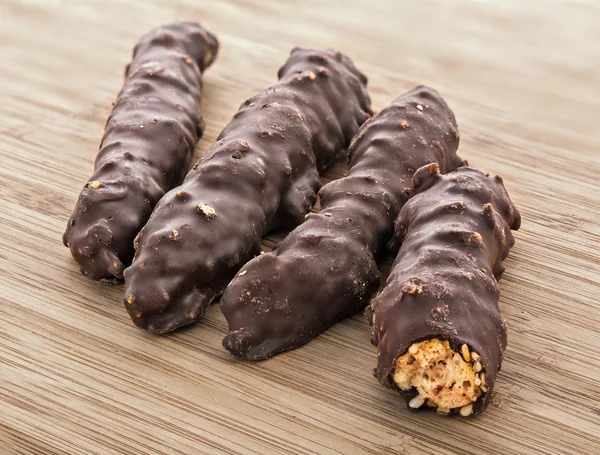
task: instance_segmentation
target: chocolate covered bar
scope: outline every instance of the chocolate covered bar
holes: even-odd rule
[[[440,174],[437,164],[431,164],[419,169],[414,175],[410,201],[402,209],[396,222],[395,233],[402,245],[384,288],[371,303],[372,341],[378,348],[375,376],[383,385],[398,390],[412,409],[432,407],[442,414],[459,413],[464,416],[479,414],[488,405],[507,342],[507,328],[498,308],[499,292],[498,282],[504,271],[503,262],[515,242],[511,231],[520,228],[520,215],[510,199],[499,176],[491,176],[465,166],[447,175]]]
[[[219,296],[240,267],[259,252],[261,238],[268,230],[278,226],[294,227],[314,204],[320,184],[319,173],[332,164],[338,153],[346,148],[359,127],[372,113],[366,87],[367,81],[347,57],[333,50],[322,51],[296,48],[279,72],[279,83],[245,101],[210,149],[193,168],[182,185],[165,194],[135,242],[136,253],[132,266],[126,270],[124,303],[135,324],[153,333],[165,333],[194,322],[201,318],[212,301]]]
[[[349,171],[346,177],[332,182],[322,188],[320,194],[321,211],[311,215],[270,253],[257,257],[244,266],[226,289],[220,304],[229,325],[229,332],[222,344],[236,357],[253,360],[263,359],[306,343],[340,320],[362,310],[379,286],[380,278],[375,259],[385,248],[393,233],[394,221],[407,198],[407,187],[415,170],[426,163],[437,161],[444,172],[452,171],[462,164],[456,153],[459,137],[453,112],[436,91],[427,87],[418,87],[399,98],[363,125],[349,148]]]
[[[63,237],[63,241],[79,264],[82,274],[106,284],[115,284],[123,280],[123,270],[131,261],[134,253],[133,240],[148,219],[155,205],[166,191],[180,184],[187,172],[197,141],[202,134],[204,127],[199,108],[202,85],[202,73],[215,59],[218,48],[218,39],[197,23],[177,21],[157,28],[144,35],[134,49],[132,62],[127,66],[124,86],[119,94],[105,128],[105,132],[95,163],[95,171],[82,190]]]

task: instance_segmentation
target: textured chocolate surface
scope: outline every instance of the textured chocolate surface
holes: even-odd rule
[[[320,184],[319,173],[328,167],[342,149],[346,148],[359,127],[372,113],[366,87],[366,79],[345,56],[332,50],[321,51],[296,48],[279,72],[280,82],[246,101],[220,135],[217,141],[194,167],[181,186],[166,194],[160,202],[136,242],[136,255],[132,266],[125,271],[125,305],[135,324],[153,333],[163,333],[194,322],[201,318],[214,298],[220,295],[239,268],[259,252],[261,238],[268,230],[277,226],[295,226],[314,203]]]
[[[304,223],[293,231],[274,251],[255,258],[236,276],[225,291],[220,304],[229,325],[229,333],[223,341],[224,347],[237,357],[254,360],[267,358],[280,352],[300,346],[318,335],[336,322],[355,313],[365,306],[379,286],[380,279],[375,259],[392,237],[394,220],[408,197],[405,188],[410,186],[413,173],[419,166],[438,161],[444,173],[455,169],[462,163],[456,154],[459,138],[454,115],[439,94],[431,88],[418,87],[397,99],[364,125],[350,146],[348,176],[325,185],[320,191],[321,209],[319,213],[309,215]]]
[[[446,175],[441,175],[435,164],[419,168],[413,179],[414,187],[409,202],[404,206],[396,222],[395,233],[402,245],[384,288],[370,305],[372,322],[372,342],[378,346],[378,363],[374,374],[383,385],[397,389],[392,378],[397,358],[405,353],[413,343],[434,338],[449,341],[453,350],[460,353],[463,343],[480,355],[488,390],[473,406],[473,415],[482,412],[489,402],[497,373],[500,369],[507,340],[506,325],[498,310],[499,288],[497,283],[504,270],[503,262],[515,242],[511,231],[520,227],[520,215],[510,199],[500,178],[466,167]],[[406,391],[399,390],[407,402],[417,394],[413,389]]]
[[[148,219],[155,205],[166,191],[181,183],[187,171],[197,141],[202,134],[204,127],[199,108],[202,85],[201,73],[214,61],[218,48],[217,39],[197,23],[178,21],[157,28],[144,35],[135,47],[132,62],[127,66],[125,82],[110,115],[95,163],[95,171],[83,189],[69,221],[63,240],[80,266],[84,275],[107,284],[114,284],[123,280],[123,268],[130,264],[134,253],[133,240]]]

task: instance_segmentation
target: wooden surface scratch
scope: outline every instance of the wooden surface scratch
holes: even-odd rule
[[[0,422],[0,454],[432,454],[599,454],[600,442],[600,131],[596,124],[600,107],[600,3],[591,0],[411,1],[307,0],[303,2],[248,1],[3,0],[0,4]],[[60,239],[78,193],[90,174],[103,129],[135,42],[145,31],[176,17],[197,20],[219,36],[222,46],[217,62],[206,73],[202,105],[207,130],[197,149],[197,157],[206,151],[243,100],[273,83],[292,46],[334,47],[348,54],[370,78],[369,87],[376,110],[419,82],[437,88],[455,111],[461,131],[460,155],[482,170],[501,174],[524,218],[501,285],[501,307],[509,327],[509,345],[491,406],[479,419],[449,419],[430,413],[409,413],[397,395],[379,385],[371,375],[376,356],[363,315],[355,315],[303,348],[262,363],[236,362],[220,345],[227,326],[216,305],[200,324],[166,337],[154,337],[133,327],[121,303],[122,287],[107,288],[83,278]],[[346,170],[341,162],[323,180],[340,177]],[[267,250],[285,233],[275,233],[264,241]]]

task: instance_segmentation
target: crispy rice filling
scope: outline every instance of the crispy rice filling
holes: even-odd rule
[[[425,403],[431,407],[437,407],[437,411],[442,414],[447,414],[456,408],[463,415],[470,415],[472,411],[472,404],[486,391],[485,378],[479,355],[474,352],[470,352],[467,345],[463,345],[460,353],[453,351],[448,341],[436,339],[432,339],[411,345],[406,353],[397,359],[393,378],[397,386],[402,390],[409,390],[415,387],[419,394],[410,401],[409,406],[413,408],[419,408]]]

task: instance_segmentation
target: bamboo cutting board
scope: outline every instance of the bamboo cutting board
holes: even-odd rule
[[[600,454],[600,130],[597,125],[600,102],[600,4],[593,0],[414,1],[306,0],[302,2],[247,1],[1,0],[0,5],[0,454],[448,454]],[[376,349],[369,344],[369,330],[362,314],[343,322],[307,346],[262,363],[238,362],[220,347],[227,326],[216,304],[200,324],[166,337],[154,337],[133,327],[121,303],[122,287],[107,288],[83,278],[60,238],[78,194],[89,175],[111,104],[121,86],[124,67],[140,34],[176,17],[198,20],[219,36],[222,46],[217,62],[206,73],[202,107],[208,128],[196,151],[203,154],[244,99],[276,81],[276,72],[293,46],[334,47],[348,54],[370,78],[370,91],[376,110],[420,82],[437,88],[455,111],[461,130],[461,155],[482,170],[501,174],[524,218],[501,285],[501,307],[509,327],[509,345],[490,408],[479,419],[444,418],[433,413],[409,413],[395,393],[382,388],[372,376]],[[341,162],[324,180],[340,177],[346,170]],[[282,236],[265,239],[267,251]]]

